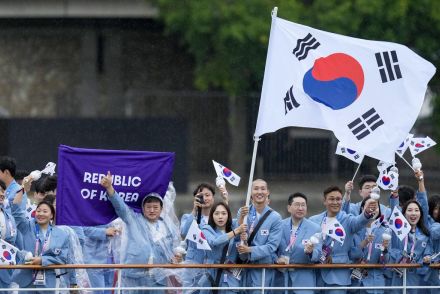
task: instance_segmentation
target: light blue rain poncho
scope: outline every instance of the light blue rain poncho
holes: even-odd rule
[[[124,221],[123,234],[121,248],[121,264],[167,264],[171,262],[175,254],[175,250],[180,244],[180,240],[177,225],[169,222],[171,218],[168,214],[160,218],[157,222],[153,223],[147,220],[142,213],[138,213],[129,208],[116,191],[115,194],[108,197],[114,208],[118,216]],[[156,287],[173,286],[178,279],[175,271],[171,269],[154,268],[152,269],[131,269],[123,270],[122,275],[122,286],[127,287]],[[143,199],[142,207],[147,197],[154,197],[160,199],[164,204],[162,212],[167,211],[169,214],[168,200],[166,196],[163,201],[158,194],[151,193]],[[161,293],[164,291],[135,291],[135,293]]]

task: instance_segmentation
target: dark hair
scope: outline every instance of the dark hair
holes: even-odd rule
[[[365,204],[369,198],[370,200],[371,198],[372,197],[368,196],[364,198],[361,203],[360,207],[359,214],[362,214]],[[381,217],[382,215],[380,204],[379,200],[377,200],[379,208],[379,213],[377,217],[374,219],[377,219]]]
[[[16,181],[23,180],[28,174],[29,176],[29,172],[25,170],[19,170],[17,171],[16,172],[14,178]]]
[[[299,197],[304,199],[307,204],[307,199],[306,195],[302,194],[304,193],[298,192],[294,192],[296,193],[291,194],[288,199],[288,205],[291,205],[293,201],[294,198]]]
[[[365,175],[361,177],[359,181],[359,189],[361,190],[363,186],[366,182],[372,182],[376,183],[377,178],[375,176],[371,175]]]
[[[419,209],[420,213],[420,216],[417,226],[426,236],[430,236],[430,233],[426,226],[424,222],[424,215],[423,210],[420,204],[415,200],[408,200],[404,205],[402,209],[402,213],[405,214],[407,209],[409,205],[413,203],[417,205]]]
[[[12,177],[15,177],[16,169],[16,164],[15,159],[12,158],[7,156],[4,156],[0,157],[0,169],[3,173],[7,169],[10,173]]]
[[[49,194],[48,194],[44,197],[42,201],[48,202],[52,204],[53,205],[55,205],[56,195],[51,193]]]
[[[208,225],[210,225],[214,230],[216,227],[216,225],[214,221],[213,215],[217,207],[221,205],[222,206],[226,209],[228,216],[228,218],[225,225],[225,232],[227,233],[231,231],[232,231],[232,215],[229,207],[226,203],[222,202],[218,202],[214,204],[211,209],[209,215]]]
[[[6,188],[6,185],[4,181],[0,180],[0,186],[5,192]]]
[[[45,193],[44,188],[43,190],[44,179],[41,178],[35,182],[33,182],[32,181],[33,187],[36,193]]]
[[[193,192],[193,196],[195,196],[199,193],[205,188],[211,191],[214,196],[215,194],[215,190],[214,186],[208,183],[200,183]]]
[[[43,180],[41,188],[44,193],[52,191],[55,191],[57,187],[57,177],[56,175],[52,175],[47,177]]]
[[[403,207],[408,201],[413,200],[414,200],[415,196],[415,190],[410,186],[404,185],[402,185],[398,187],[399,204]]]
[[[431,196],[430,197],[428,202],[429,208],[429,215],[433,218],[433,212],[436,208],[440,209],[440,195],[436,194]],[[434,219],[436,222],[440,222],[440,212],[439,215],[438,214],[437,219]]]
[[[155,197],[146,197],[142,203],[142,209],[146,203],[152,203],[159,202],[162,209],[163,207],[163,202],[159,199]]]
[[[323,192],[323,195],[325,199],[327,195],[328,194],[334,191],[341,192],[339,193],[343,194],[341,189],[337,186],[330,186],[326,188]]]
[[[55,217],[55,209],[53,204],[48,201],[47,202],[44,198],[43,201],[38,204],[36,208],[37,209],[41,206],[43,205],[47,205],[50,209],[54,219]]]

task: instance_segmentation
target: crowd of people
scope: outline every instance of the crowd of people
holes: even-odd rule
[[[174,213],[173,204],[175,193],[171,188],[164,197],[156,193],[150,193],[144,197],[140,213],[133,211],[113,188],[111,171],[100,182],[119,218],[110,224],[93,227],[58,226],[55,221],[56,191],[56,176],[49,176],[34,183],[31,176],[17,172],[14,158],[0,157],[0,238],[18,248],[17,262],[41,266],[77,263],[106,264],[110,263],[137,264],[330,264],[368,263],[385,265],[389,263],[420,264],[421,268],[409,268],[406,282],[408,286],[428,285],[440,287],[440,271],[426,266],[438,261],[440,230],[440,195],[433,195],[428,199],[422,170],[415,171],[417,190],[403,184],[389,194],[389,203],[380,203],[379,199],[370,195],[376,184],[376,177],[369,175],[362,176],[358,182],[360,201],[354,204],[351,200],[355,190],[353,181],[347,182],[343,190],[336,186],[327,187],[322,194],[324,212],[308,217],[307,209],[309,199],[304,193],[296,192],[285,198],[289,217],[282,219],[281,215],[270,207],[270,192],[266,181],[259,179],[253,181],[251,191],[251,204],[240,208],[235,217],[228,206],[229,195],[224,186],[219,187],[220,200],[215,198],[216,188],[208,183],[200,183],[193,192],[193,210],[182,216],[180,224]],[[403,282],[402,270],[387,267],[366,269],[332,268],[267,268],[263,274],[262,269],[246,268],[205,269],[199,268],[178,269],[153,267],[124,269],[120,278],[113,269],[61,270],[50,269],[34,270],[30,269],[0,270],[0,288],[10,288],[14,283],[34,294],[43,288],[66,287],[113,287],[119,278],[123,287],[150,287],[157,290],[132,290],[127,293],[161,293],[160,287],[190,287],[187,293],[216,292],[212,290],[198,289],[204,287],[225,287],[220,292],[241,292],[237,287],[261,287],[262,283],[267,287],[346,287],[350,290],[336,289],[326,290],[321,293],[401,293],[401,290],[383,290],[384,286],[401,286]],[[396,206],[404,215],[410,227],[410,233],[402,240],[389,229],[388,219]],[[195,241],[185,239],[195,222],[211,249],[200,249]],[[299,293],[319,293],[320,291],[303,289],[288,292]],[[35,204],[35,216],[30,218],[26,211]],[[353,287],[383,287],[379,289],[349,289]],[[421,289],[410,289],[410,293],[422,293]],[[339,230],[338,238],[334,238],[332,230]],[[245,290],[246,293],[256,293],[262,290]],[[432,289],[432,293],[437,293],[439,289]],[[95,293],[111,293],[103,290]]]

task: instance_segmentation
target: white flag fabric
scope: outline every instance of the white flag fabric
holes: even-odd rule
[[[380,172],[379,176],[376,182],[379,187],[384,190],[396,190],[398,186],[398,182],[399,174],[395,172],[392,170],[389,171],[385,169]]]
[[[29,198],[26,204],[26,218],[27,220],[31,220],[35,218],[36,209],[37,205],[30,202],[30,200]]]
[[[384,215],[381,215],[380,217],[374,220],[371,224],[369,228],[367,226],[366,229],[367,234],[371,234],[375,231],[374,230],[380,227],[384,221]]]
[[[327,218],[328,223],[326,225],[324,229],[325,229],[324,234],[339,242],[343,245],[345,238],[346,235],[344,227],[342,226],[336,218],[330,218],[332,219]]]
[[[389,222],[389,227],[396,235],[401,241],[407,236],[411,229],[410,225],[399,209],[398,209],[396,205],[393,210],[390,217]]]
[[[379,172],[380,173],[382,173],[385,169],[386,171],[389,167],[393,166],[393,163],[388,163],[383,161],[379,161],[378,166],[377,164],[377,168]]]
[[[228,181],[231,184],[235,186],[238,186],[241,178],[239,176],[229,169],[221,164],[213,160],[212,160],[216,173],[218,177],[222,177]]]
[[[332,131],[341,143],[364,155],[388,162],[394,162],[394,153],[411,129],[421,109],[428,83],[435,72],[435,67],[405,46],[395,43],[363,40],[318,30],[273,16],[262,91],[256,128],[255,137],[289,126],[293,126],[324,129]]]
[[[410,152],[412,156],[413,157],[419,153],[420,153],[433,146],[436,145],[436,142],[432,140],[428,135],[426,138],[411,138],[409,145]]]
[[[211,249],[203,233],[200,229],[198,225],[194,219],[193,221],[186,236],[185,240],[189,240],[196,243],[198,249],[207,250],[211,250]]]
[[[354,150],[345,147],[339,142],[338,142],[335,154],[343,156],[359,164],[363,161],[364,155],[360,154]]]
[[[410,141],[413,137],[414,135],[410,133],[408,135],[402,143],[401,143],[396,151],[397,154],[402,157],[405,152],[408,148],[410,143]]]
[[[2,239],[0,239],[0,264],[3,265],[15,265],[16,263],[16,255],[19,250],[15,247]]]

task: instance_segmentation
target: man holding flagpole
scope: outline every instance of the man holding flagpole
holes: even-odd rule
[[[268,205],[269,194],[270,194],[266,181],[259,179],[252,182],[252,201],[247,218],[248,231],[240,236],[245,242],[237,247],[241,260],[253,264],[271,264],[275,263],[277,257],[276,252],[279,246],[282,234],[281,217],[278,213],[272,210]],[[248,269],[242,279],[243,286],[250,287],[260,287],[262,284],[262,269]],[[264,285],[267,287],[274,286],[273,284],[275,273],[273,269],[266,269]],[[260,293],[257,290],[253,291],[250,290],[246,293]],[[241,216],[241,209],[238,214]]]
[[[365,204],[363,212],[357,216],[350,215],[341,210],[343,198],[341,189],[336,186],[330,186],[324,190],[323,194],[326,211],[320,214],[311,217],[310,220],[321,226],[322,236],[322,251],[320,259],[320,263],[350,263],[349,254],[351,247],[354,234],[366,226],[369,221],[374,214],[378,213],[379,209],[377,201],[369,198]],[[317,275],[317,286],[334,287],[351,285],[350,273],[350,269],[321,269]],[[347,292],[346,290],[328,290],[324,293],[339,294],[343,294]]]

